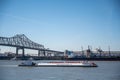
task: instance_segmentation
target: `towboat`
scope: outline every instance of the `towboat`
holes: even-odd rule
[[[96,67],[98,66],[94,63],[93,62],[91,63],[87,61],[81,61],[83,62],[79,61],[69,61],[55,62],[42,62],[38,63],[30,62],[26,61],[28,62],[24,62],[17,66],[21,66],[25,67],[26,66],[31,67],[29,66],[38,67]]]
[[[19,66],[36,66],[36,63],[32,61],[33,59],[34,58],[30,58],[26,61],[25,61],[18,65]]]
[[[26,66],[27,67],[32,66],[36,66],[36,63],[30,61],[27,61],[23,62],[17,66]]]

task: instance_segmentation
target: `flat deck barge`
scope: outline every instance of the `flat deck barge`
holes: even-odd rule
[[[84,61],[86,62],[82,62],[74,61],[75,62],[71,61],[59,62],[43,62],[37,63],[31,62],[27,61],[29,62],[24,62],[18,65],[18,66],[27,67],[98,67],[95,63],[91,62],[93,63],[88,62]]]

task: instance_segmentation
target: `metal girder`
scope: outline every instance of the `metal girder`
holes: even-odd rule
[[[0,37],[0,45],[10,46],[17,47],[22,47],[30,49],[34,49],[38,50],[45,49],[43,45],[36,43],[27,38],[24,34],[19,34],[21,35],[16,35],[12,37]]]
[[[41,52],[45,55],[45,53],[46,51],[54,53],[62,53],[64,52],[57,51],[46,49],[45,49],[43,45],[36,43],[27,38],[24,34],[20,34],[18,35],[18,34],[12,37],[0,37],[0,45],[7,46],[17,47],[16,48],[16,57],[18,54],[18,50],[21,49],[22,51],[23,57],[24,55],[24,49],[26,48],[27,49],[31,49],[38,50],[38,56],[40,56]]]

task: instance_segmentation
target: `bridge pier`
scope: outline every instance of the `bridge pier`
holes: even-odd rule
[[[22,50],[23,51],[22,54],[23,58],[25,55],[25,51],[23,47]]]
[[[22,54],[23,58],[25,55],[25,51],[23,47],[16,47],[16,56],[18,56],[18,53],[20,49],[22,50]]]
[[[44,57],[46,52],[44,49],[43,52]]]
[[[39,57],[41,53],[43,57],[44,56],[46,55],[46,51],[44,50],[38,50],[38,55]]]
[[[18,56],[18,47],[16,47],[16,56]]]
[[[38,50],[38,56],[40,56],[40,50]]]

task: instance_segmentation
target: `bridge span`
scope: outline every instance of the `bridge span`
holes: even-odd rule
[[[60,53],[64,53],[60,51],[50,50],[45,48],[44,45],[40,44],[37,43],[32,41],[23,34],[18,34],[12,37],[0,37],[0,44],[1,46],[5,46],[16,47],[16,56],[18,56],[19,49],[20,50],[22,50],[22,56],[25,56],[25,50],[23,49],[29,49],[38,50],[38,55],[39,57],[41,53],[42,54],[45,55],[47,52],[52,53],[59,54]]]

